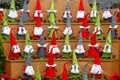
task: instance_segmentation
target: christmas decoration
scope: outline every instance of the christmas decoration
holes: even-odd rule
[[[118,37],[118,28],[117,30],[118,25],[116,23],[116,15],[115,13],[112,17],[112,21],[110,27],[109,25],[108,33],[111,29],[111,35],[112,39],[117,39]]]
[[[50,26],[48,28],[49,32],[48,33],[48,38],[51,39],[52,37],[53,31],[56,29],[58,29],[58,27],[56,27],[56,12],[57,12],[54,8],[54,0],[52,0],[50,9],[46,11],[48,11],[48,20],[50,24]]]
[[[75,52],[76,51],[73,51],[72,62],[72,66],[71,64],[70,71],[69,80],[74,80],[72,79],[79,80],[81,78],[79,72],[80,74],[80,66],[78,64],[77,58]]]
[[[63,54],[62,55],[63,58],[70,58],[71,56],[71,54],[70,54],[72,51],[70,44],[69,37],[69,31],[68,31],[65,38],[65,42],[63,47],[62,50]]]
[[[71,12],[70,12],[70,0],[68,0],[67,4],[66,4],[66,11],[64,12],[63,17],[65,19],[65,22],[66,22],[66,27],[65,30],[63,32],[64,35],[67,35],[67,33],[68,33],[68,35],[72,35],[73,32],[72,32],[71,24],[70,25],[71,21],[70,20],[71,20],[71,17],[73,17],[71,16]],[[69,32],[69,33],[68,33]]]
[[[40,73],[39,69],[40,71],[39,64],[37,68],[35,80],[42,80]]]
[[[29,52],[31,55],[34,51],[33,47],[31,43],[30,38],[28,33],[27,31],[26,36],[25,45],[23,50],[24,52],[24,58],[26,58]]]
[[[120,73],[115,72],[112,77],[111,76],[109,80],[119,80],[120,78]]]
[[[37,57],[45,57],[47,50],[46,46],[47,48],[47,44],[45,44],[44,35],[44,31],[43,31],[40,37],[40,41],[37,45],[37,49],[36,47],[37,52],[35,53],[37,53]]]
[[[55,79],[56,77],[56,64],[54,62],[54,58],[52,50],[53,52],[53,48],[52,48],[49,54],[48,61],[46,64],[45,77],[45,78],[50,79]]]
[[[117,10],[117,22],[120,22],[120,4]]]
[[[20,51],[20,50],[19,46],[15,40],[15,38],[12,32],[12,30],[10,30],[10,42],[11,46],[10,51],[8,57],[10,59],[16,59],[20,58],[20,54],[21,56]]]
[[[35,14],[34,12],[34,16],[36,23],[36,27],[34,29],[34,33],[33,31],[34,36],[32,37],[36,38],[39,38],[43,31],[42,27],[41,26],[41,19],[43,16],[41,9],[40,2],[40,0],[37,0]]]
[[[91,20],[93,22],[95,22],[98,15],[97,7],[96,0],[93,1],[92,10],[90,14]]]
[[[24,71],[22,75],[22,79],[23,78],[28,80],[31,79],[34,74],[35,73],[32,65],[31,64],[31,53],[30,53],[32,49],[31,49],[28,54],[27,56],[26,63],[24,67]]]
[[[0,5],[0,23],[2,21],[3,13],[3,9]]]
[[[79,20],[77,21],[80,22],[84,19],[85,15],[84,5],[83,4],[83,0],[80,0],[79,9],[77,12],[77,16],[75,17]]]
[[[112,43],[111,34],[111,30],[109,30],[109,32],[107,36],[105,44],[103,49],[103,53],[101,57],[104,58],[110,58],[111,60],[112,56]]]
[[[90,30],[89,31],[90,26],[88,24],[88,19],[87,18],[88,14],[86,14],[83,20],[82,26],[80,26],[80,30],[82,31],[82,38],[84,39],[89,38]]]
[[[15,1],[13,0],[11,0],[10,5],[10,9],[8,15],[10,23],[11,22],[15,22],[17,17],[18,17],[18,16],[15,5]]]
[[[4,10],[4,14],[2,22],[2,39],[10,40],[8,39],[10,39],[9,34],[10,36],[10,30],[11,30],[9,26],[8,25],[8,21],[6,17],[7,17],[5,8]]]
[[[106,9],[102,15],[102,17],[103,17],[105,21],[107,21],[111,20],[112,17],[111,6],[110,0],[106,0]]]
[[[96,39],[99,40],[103,39],[102,32],[102,30],[100,22],[100,16],[98,12],[98,15],[96,19],[96,22],[95,27],[93,32],[94,34],[97,30],[98,32],[96,34]]]
[[[56,40],[55,31],[53,31],[52,37],[51,44],[49,48],[49,54],[50,54],[51,49],[54,57],[59,57],[60,55],[60,51],[58,46],[57,45]]]
[[[77,56],[78,57],[82,57],[84,55],[85,51],[85,50],[82,39],[82,31],[80,29],[80,37],[79,38],[77,48],[76,46],[75,52]]]

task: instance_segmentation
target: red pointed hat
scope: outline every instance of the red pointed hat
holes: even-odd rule
[[[14,36],[12,32],[12,29],[10,32],[10,38],[11,46],[16,45],[18,44],[16,42]]]
[[[100,65],[100,57],[96,57],[94,63],[95,64]]]
[[[41,25],[41,23],[40,12],[37,12],[38,16],[38,18],[36,18],[36,27],[40,27]]]
[[[84,11],[83,0],[80,0],[79,9],[80,11]]]
[[[54,59],[52,51],[53,48],[52,48],[49,54],[48,63],[46,64],[50,65],[54,65]]]
[[[65,62],[63,69],[62,76],[62,80],[68,80],[68,75],[66,65],[66,64]]]
[[[88,25],[88,19],[87,18],[88,14],[86,14],[83,20],[83,22],[82,26],[87,27]]]
[[[40,0],[37,0],[36,5],[36,10],[41,10]]]
[[[56,40],[55,31],[53,31],[51,43],[51,45],[56,45]]]
[[[96,43],[96,33],[98,32],[96,32],[92,35],[91,40],[91,45],[95,45]]]

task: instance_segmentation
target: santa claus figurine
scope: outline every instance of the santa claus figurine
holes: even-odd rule
[[[0,5],[0,23],[2,21],[3,13],[3,9]]]
[[[117,10],[117,22],[120,22],[120,4],[119,7]]]
[[[45,78],[50,79],[55,79],[56,77],[56,64],[54,62],[53,49],[54,48],[52,48],[49,54],[48,61],[46,64],[45,77]]]

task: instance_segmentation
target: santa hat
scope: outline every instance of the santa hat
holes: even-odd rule
[[[79,9],[79,11],[77,11],[77,16],[75,17],[80,18],[84,18],[85,17],[85,13],[83,4],[83,0],[80,0]]]
[[[116,17],[115,13],[112,17],[112,21],[110,27],[111,28],[117,28],[119,26],[117,25],[116,24]]]
[[[35,79],[36,80],[42,80],[40,73],[40,69],[38,64],[37,69]]]
[[[102,74],[103,72],[102,68],[100,64],[100,57],[96,57],[94,61],[94,65],[93,63],[90,73],[95,74]]]
[[[31,55],[30,54],[32,53],[28,53],[26,61],[26,64],[24,68],[24,73],[28,75],[29,76],[35,75],[33,74],[35,73],[33,68],[31,64]]]
[[[91,40],[91,45],[96,45],[96,33],[99,31],[97,31],[92,35]]]
[[[46,69],[45,73],[46,71],[45,76],[45,78],[56,78],[56,72],[55,74],[56,70],[55,71],[56,64],[54,64],[54,57],[52,51],[53,48],[52,48],[49,54],[48,61],[46,64],[47,69]]]
[[[80,67],[79,67],[76,55],[75,51],[73,51],[72,62],[73,64],[71,66],[71,71],[70,72],[74,74],[79,74],[80,70]]]
[[[11,47],[10,52],[8,56],[8,58],[19,58],[20,56],[20,48],[16,41],[15,42],[15,38],[12,32],[12,30],[10,30],[10,39]]]
[[[41,17],[39,18],[43,17],[43,15],[41,9],[40,0],[37,0],[36,5],[36,11],[35,9],[34,17]],[[38,11],[40,14],[38,16]]]
[[[43,30],[43,28],[41,26],[41,18],[39,18],[40,16],[40,12],[36,13],[38,14],[38,18],[36,18],[36,27],[34,29],[34,35],[36,36],[40,36],[42,34]]]
[[[82,75],[82,80],[88,80],[87,68],[88,64],[92,61],[89,61],[85,64]]]
[[[47,44],[45,44],[44,35],[44,31],[43,31],[40,37],[40,41],[37,45],[37,56],[40,57],[44,57],[46,52],[47,52],[45,48],[47,47]]]
[[[88,27],[88,19],[87,18],[88,14],[87,13],[83,19],[83,23],[82,26],[87,27]]]
[[[27,53],[33,53],[34,51],[32,44],[31,46],[30,38],[28,33],[27,31],[26,36],[25,45],[23,51]]]
[[[112,41],[111,34],[111,30],[110,30],[107,36],[105,44],[103,50],[103,52],[108,53],[112,53]]]
[[[63,18],[69,18],[67,17],[71,18],[72,16],[71,17],[70,6],[70,0],[68,0],[67,4],[66,5],[66,9],[63,15]]]
[[[81,30],[80,29],[80,34],[77,47],[76,46],[75,53],[80,54],[85,53],[85,50],[83,45],[82,34]]]
[[[2,33],[8,35],[10,35],[10,30],[11,30],[9,26],[8,25],[8,21],[6,17],[6,10],[4,10],[4,14],[2,24],[3,24],[2,29]]]
[[[55,31],[53,31],[52,37],[51,44],[49,48],[49,51],[50,53],[51,49],[53,54],[57,54],[61,52],[60,51],[57,45],[56,40]],[[52,48],[53,48],[54,49],[52,49]]]
[[[9,10],[8,16],[11,18],[17,18],[18,15],[15,7],[15,1],[13,0],[11,0],[10,5],[10,12]]]
[[[65,41],[62,52],[67,53],[73,52],[72,51],[71,46],[70,47],[69,35],[69,31],[68,31],[65,38]]]

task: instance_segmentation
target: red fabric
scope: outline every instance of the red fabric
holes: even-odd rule
[[[99,57],[99,52],[96,47],[91,47],[89,50],[88,55],[90,57],[94,57],[92,58]]]
[[[86,29],[82,29],[82,38],[89,38],[89,34],[90,34],[88,30]]]
[[[68,75],[66,66],[64,65],[62,76],[62,80],[68,80]]]
[[[83,20],[83,22],[82,26],[87,27],[88,25],[88,19],[87,18],[88,14],[86,14]]]
[[[55,31],[53,31],[52,38],[51,45],[56,45],[56,38]]]
[[[20,55],[19,53],[13,53],[12,49],[10,49],[10,51],[8,55],[8,58],[11,59],[17,59],[21,56]]]
[[[120,11],[117,15],[117,21],[120,22]]]
[[[37,0],[36,5],[36,10],[41,10],[40,0]]]
[[[84,11],[83,0],[80,0],[79,9],[80,11]]]
[[[2,21],[3,13],[0,13],[0,21]]]
[[[94,33],[91,38],[91,45],[95,45],[96,43],[96,33]]]
[[[41,25],[41,23],[40,12],[38,12],[38,17],[36,17],[35,21],[36,19],[36,27],[40,27]]]
[[[48,68],[45,72],[45,78],[52,78],[50,79],[55,78],[56,78],[56,71],[54,67],[48,67]]]
[[[94,63],[95,64],[100,65],[100,56],[99,56],[95,58]]]
[[[23,70],[25,71],[27,67],[28,66],[24,66]]]
[[[52,51],[54,49],[52,48],[49,54],[48,63],[49,65],[53,65],[54,63],[54,59]]]
[[[14,36],[12,32],[12,29],[10,32],[10,40],[11,46],[16,45],[17,44],[15,40]]]

